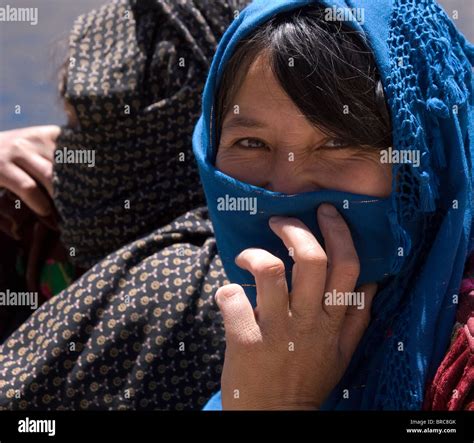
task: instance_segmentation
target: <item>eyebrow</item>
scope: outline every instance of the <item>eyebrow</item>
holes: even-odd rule
[[[248,117],[241,116],[239,115],[235,115],[226,122],[223,125],[222,129],[230,129],[244,127],[242,128],[260,129],[268,127],[268,125],[259,120]]]

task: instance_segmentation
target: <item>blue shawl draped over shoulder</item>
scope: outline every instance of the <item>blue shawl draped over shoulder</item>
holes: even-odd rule
[[[420,167],[409,164],[393,164],[393,192],[387,201],[375,201],[374,205],[359,206],[360,213],[355,217],[351,211],[345,215],[355,239],[356,248],[361,258],[361,273],[369,279],[384,275],[386,279],[373,304],[371,322],[344,376],[323,405],[323,409],[366,410],[382,409],[415,410],[421,408],[426,382],[432,378],[448,347],[458,301],[457,296],[467,254],[473,248],[473,126],[472,65],[474,61],[474,48],[459,32],[445,12],[432,0],[322,0],[321,4],[330,8],[364,8],[364,21],[351,20],[347,23],[362,34],[375,56],[391,115],[394,150],[420,150]],[[271,249],[275,246],[263,226],[272,214],[303,215],[311,204],[315,207],[322,201],[330,201],[339,208],[342,197],[356,203],[362,202],[360,196],[331,193],[285,196],[246,184],[225,175],[215,168],[213,105],[220,78],[238,42],[275,14],[315,3],[310,0],[256,0],[240,13],[223,36],[213,61],[204,91],[202,114],[194,132],[193,149],[197,160],[218,245],[225,269],[231,282],[242,283],[246,278],[234,264],[232,254],[251,245]],[[217,196],[223,191],[230,196],[257,196],[261,210],[256,218],[241,212],[232,212],[232,223],[242,228],[236,232],[228,229],[229,215],[217,209]],[[369,236],[377,236],[377,220],[385,222],[386,241],[382,241],[385,251],[376,250],[376,245],[367,247]],[[380,256],[382,266],[376,272],[362,260]],[[206,410],[221,409],[220,396],[218,392],[206,406]],[[394,245],[405,253],[395,259],[391,250]],[[254,294],[247,292],[253,303]]]

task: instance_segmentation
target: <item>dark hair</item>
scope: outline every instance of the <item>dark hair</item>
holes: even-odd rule
[[[306,7],[276,15],[239,43],[224,72],[219,87],[215,102],[218,133],[225,115],[232,106],[232,101],[241,85],[252,62],[261,54],[268,56],[271,69],[283,89],[309,121],[328,135],[336,137],[362,148],[369,147],[383,149],[391,145],[391,131],[390,118],[385,101],[383,89],[373,55],[363,36],[343,22],[324,20],[325,9],[319,6]],[[348,106],[348,114],[343,113],[345,104]]]

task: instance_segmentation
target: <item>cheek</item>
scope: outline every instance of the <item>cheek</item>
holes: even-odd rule
[[[249,152],[244,155],[240,151],[236,150],[219,149],[216,158],[216,167],[221,171],[227,175],[241,181],[252,185],[259,186],[260,182],[258,177],[265,177],[268,172],[267,168],[270,162],[265,158],[265,154],[254,152],[256,153]]]
[[[392,189],[392,179],[391,166],[386,164],[381,164],[377,159],[365,159],[363,158],[359,160],[345,163],[345,165],[340,167],[338,173],[328,177],[325,187],[347,192],[372,196],[382,198],[388,197],[391,193]]]
[[[302,189],[308,190],[327,189],[382,198],[388,197],[392,189],[392,181],[391,166],[387,164],[381,164],[377,156],[365,158],[359,154],[353,155],[341,154],[327,158],[322,156],[317,159],[308,159],[290,164],[285,174],[289,183],[294,178]],[[275,171],[270,153],[263,151],[243,151],[223,148],[219,149],[216,159],[216,167],[228,176],[249,184],[263,187],[268,180],[277,179],[274,175]]]

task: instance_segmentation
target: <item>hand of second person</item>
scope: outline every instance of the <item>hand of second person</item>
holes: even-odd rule
[[[27,206],[40,216],[48,216],[51,212],[51,205],[44,190],[38,185],[40,184],[52,198],[53,192],[52,178],[53,170],[53,158],[56,145],[56,140],[60,132],[59,126],[49,125],[47,126],[37,126],[0,132],[0,186],[5,188],[17,195]]]
[[[234,284],[225,285],[216,292],[216,300],[223,316],[226,336],[226,352],[221,384],[223,409],[251,410],[255,409],[264,410],[317,409],[340,380],[369,322],[371,303],[378,286],[374,283],[357,288],[364,298],[364,307],[325,304],[325,294],[329,292],[353,292],[359,275],[359,262],[348,226],[334,207],[323,203],[318,210],[318,222],[326,244],[326,253],[311,232],[299,219],[274,217],[270,221],[271,228],[283,241],[287,248],[292,248],[295,263],[292,272],[292,293],[288,292],[283,261],[264,250],[253,248],[244,250],[236,257],[236,264],[252,273],[255,278],[257,289],[257,306],[254,311],[241,286]]]

